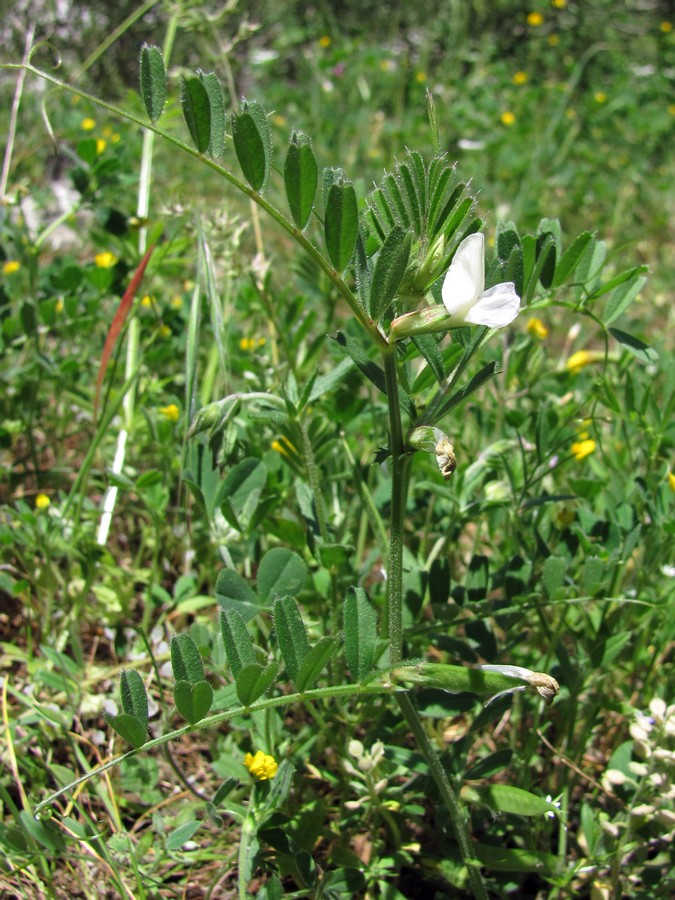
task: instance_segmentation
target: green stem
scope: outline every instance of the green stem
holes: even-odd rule
[[[111,759],[56,791],[34,807],[34,815],[38,815],[40,811],[49,806],[62,795],[67,794],[80,785],[140,753],[144,753],[190,733],[209,728],[243,715],[248,716],[257,711],[287,706],[308,700],[338,697],[352,697],[356,695],[375,694],[388,694],[401,690],[389,682],[386,678],[364,684],[346,684],[308,690],[302,693],[285,694],[259,700],[249,706],[237,706],[206,717],[196,724],[188,724],[146,742],[142,745]]]
[[[383,357],[389,416],[390,446],[392,465],[392,480],[389,553],[387,572],[387,587],[388,633],[390,664],[396,666],[402,659],[403,640],[402,621],[403,617],[402,604],[403,592],[402,573],[403,551],[403,535],[406,501],[406,469],[411,456],[405,452],[399,402],[398,383],[396,367],[395,349],[390,349]]]
[[[390,348],[383,356],[389,418],[390,446],[392,462],[392,485],[389,554],[387,574],[388,633],[390,664],[395,666],[402,658],[403,636],[402,622],[403,602],[403,537],[407,491],[407,467],[412,455],[405,450],[399,400],[395,348]],[[487,893],[479,870],[473,861],[466,811],[450,783],[434,746],[429,738],[409,696],[402,694],[397,698],[401,709],[421,751],[426,759],[448,813],[460,852],[468,871],[472,892],[476,900],[487,900]]]
[[[467,868],[472,891],[476,900],[489,900],[479,869],[474,861],[467,825],[467,813],[460,799],[453,789],[436,751],[427,734],[408,694],[400,694],[396,698],[420,749],[428,762],[429,768],[448,812],[455,837],[463,860]]]
[[[21,63],[2,63],[0,69],[17,70],[24,70],[107,111],[112,115],[159,135],[166,141],[190,156],[198,160],[221,176],[237,190],[251,199],[299,244],[327,276],[333,285],[348,305],[356,318],[369,335],[377,347],[384,351],[388,346],[387,339],[378,326],[366,313],[357,298],[321,251],[289,220],[260,194],[226,169],[174,136],[151,123],[142,119],[63,81],[29,64]]]
[[[245,900],[248,896],[247,885],[252,874],[251,869],[251,861],[252,847],[255,842],[256,836],[255,797],[255,785],[253,785],[250,796],[246,816],[242,822],[238,858],[238,900]]]

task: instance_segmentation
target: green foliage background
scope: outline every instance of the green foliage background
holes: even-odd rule
[[[0,779],[0,883],[9,896],[58,895],[93,862],[121,895],[150,896],[172,883],[214,891],[237,866],[260,896],[290,895],[467,896],[468,878],[420,756],[401,721],[378,694],[261,710],[206,732],[180,734],[168,755],[140,754],[55,806],[57,824],[30,816],[36,802],[109,756],[111,722],[132,745],[183,724],[248,702],[284,668],[297,687],[300,668],[288,660],[300,645],[322,685],[344,682],[339,598],[358,597],[359,623],[385,618],[386,529],[390,508],[386,401],[342,351],[364,337],[330,277],[213,171],[162,140],[155,142],[148,222],[137,217],[143,138],[139,127],[30,76],[22,94],[0,221],[2,547],[3,755],[9,765]],[[580,266],[565,283],[537,287],[528,310],[481,352],[480,366],[501,363],[503,370],[443,421],[458,456],[457,472],[443,482],[431,453],[415,455],[405,518],[404,619],[407,655],[450,664],[512,664],[555,675],[562,691],[549,711],[528,696],[502,697],[484,708],[473,695],[418,688],[415,700],[455,787],[470,806],[470,829],[481,845],[488,886],[496,895],[667,896],[672,886],[672,730],[653,702],[672,698],[673,501],[672,224],[673,37],[666,3],[373,3],[152,5],[81,72],[100,39],[142,8],[72,5],[91,14],[75,35],[65,22],[52,36],[65,65],[55,76],[143,118],[136,63],[142,41],[162,45],[169,21],[176,26],[162,128],[187,142],[178,82],[198,68],[219,74],[228,111],[245,95],[267,111],[274,151],[266,199],[285,210],[283,164],[291,130],[310,135],[320,169],[340,166],[353,181],[362,214],[370,189],[411,148],[433,155],[424,94],[434,95],[442,146],[463,182],[470,180],[488,236],[490,282],[505,279],[515,221],[518,241],[561,222],[557,262],[579,233],[592,231],[608,250],[602,273]],[[138,340],[130,382],[138,400],[124,412],[125,344],[118,343],[95,417],[94,397],[101,352],[115,312],[139,262],[139,229],[164,229],[134,309]],[[436,382],[418,347],[408,344],[399,359],[403,387],[423,409]],[[242,758],[261,747],[283,764],[274,780],[251,787]],[[241,684],[217,605],[246,618]],[[6,62],[19,61],[29,21],[5,21]],[[449,374],[471,337],[463,331],[438,345],[443,370]],[[361,676],[384,653],[383,641],[344,652]],[[3,133],[7,133],[17,72],[0,71]],[[211,433],[194,437],[194,410],[221,400]],[[103,496],[119,488],[106,544],[97,541]],[[529,813],[513,790],[562,804],[562,823],[540,804]],[[119,427],[129,429],[125,466],[112,475]],[[299,627],[292,606],[274,606],[275,587],[296,597],[305,618]],[[372,779],[359,768],[356,741],[377,760]],[[229,136],[221,164],[240,173]],[[31,61],[49,72],[51,50],[41,47]],[[109,703],[122,670],[122,707]],[[318,244],[322,222],[313,216],[307,232]],[[177,683],[172,700],[164,687],[172,670]],[[34,39],[49,35],[47,15]]]

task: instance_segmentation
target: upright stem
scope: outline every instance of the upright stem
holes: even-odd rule
[[[403,537],[407,492],[407,467],[412,455],[405,451],[399,401],[395,348],[390,346],[383,354],[383,358],[389,417],[390,447],[392,463],[392,482],[389,557],[387,573],[388,631],[390,665],[401,663],[403,643],[402,614],[403,598]],[[453,789],[433,744],[429,738],[408,694],[397,694],[398,702],[420,750],[425,757],[450,819],[455,837],[468,872],[472,892],[476,900],[487,900],[487,894],[479,869],[474,862],[467,822],[467,814],[458,796]]]
[[[390,348],[383,356],[389,416],[390,448],[392,463],[392,482],[389,551],[387,574],[388,633],[390,664],[397,665],[402,659],[403,634],[402,629],[402,604],[403,592],[402,573],[403,551],[403,533],[406,503],[406,470],[410,456],[405,453],[399,402],[398,382],[396,367],[395,348]]]

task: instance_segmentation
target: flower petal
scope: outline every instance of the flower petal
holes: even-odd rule
[[[471,235],[462,241],[454,255],[452,262],[447,272],[442,289],[442,299],[446,308],[451,315],[466,316],[472,305],[483,294],[484,284],[484,237],[482,233]]]
[[[477,301],[466,313],[465,320],[468,324],[485,325],[494,328],[501,328],[511,323],[517,317],[520,307],[520,297],[516,294],[514,282],[506,282],[497,285],[482,294]]]

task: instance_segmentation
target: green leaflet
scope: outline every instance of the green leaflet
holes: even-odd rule
[[[356,194],[352,183],[346,179],[342,178],[329,187],[325,204],[324,227],[325,242],[330,260],[337,272],[341,273],[345,270],[354,252],[358,233],[358,212]]]
[[[292,132],[284,167],[284,182],[288,204],[294,223],[302,231],[306,226],[312,211],[318,184],[318,168],[310,140],[303,132]]]
[[[172,636],[170,648],[173,673],[176,681],[186,681],[193,685],[204,680],[204,669],[200,653],[193,639],[186,632]]]
[[[144,44],[141,50],[140,59],[140,92],[147,115],[151,122],[155,123],[160,117],[163,111],[167,95],[167,79],[162,52],[158,47]]]
[[[184,116],[194,144],[200,153],[205,153],[209,147],[211,136],[211,117],[209,97],[206,87],[200,77],[196,76],[181,77],[181,103]]]
[[[243,100],[240,113],[232,116],[232,135],[236,154],[243,173],[250,186],[256,191],[262,192],[266,188],[271,168],[272,147],[271,132],[264,109],[256,102]]]
[[[256,662],[255,652],[252,641],[242,617],[235,609],[226,609],[220,612],[220,625],[223,642],[229,665],[235,680],[240,672],[245,666]]]
[[[345,655],[348,666],[352,676],[358,682],[362,681],[372,671],[374,654],[377,641],[377,616],[364,589],[359,587],[352,587],[348,591],[345,599],[343,617]]]
[[[302,619],[298,605],[294,598],[287,596],[276,600],[274,606],[274,621],[278,644],[289,675],[296,684],[301,667],[309,652],[309,646],[304,623]]]

